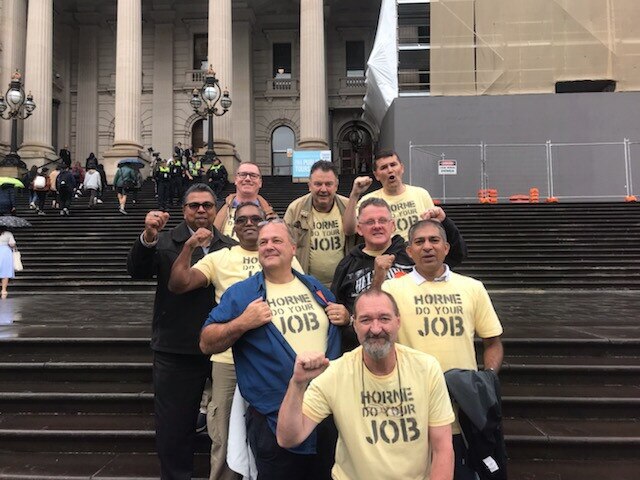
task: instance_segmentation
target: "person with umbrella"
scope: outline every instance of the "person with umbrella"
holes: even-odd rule
[[[12,182],[18,182],[21,186],[22,183],[14,179],[6,178],[7,182],[3,181],[4,177],[0,177],[0,215],[14,215],[16,211],[15,202],[15,186],[18,184]]]

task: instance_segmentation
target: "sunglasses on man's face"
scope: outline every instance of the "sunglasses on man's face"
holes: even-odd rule
[[[201,202],[203,203],[195,202],[191,202],[184,205],[193,211],[197,211],[201,207],[208,211],[214,208],[215,204],[211,202]]]
[[[262,217],[258,215],[253,215],[251,216],[240,216],[235,219],[235,224],[241,226],[245,225],[249,222],[256,226],[263,221]]]

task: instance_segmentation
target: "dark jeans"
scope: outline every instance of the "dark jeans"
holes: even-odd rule
[[[275,434],[271,431],[266,418],[250,406],[247,415],[247,435],[250,446],[255,458],[258,472],[258,480],[331,480],[331,469],[335,460],[335,447],[337,439],[337,431],[332,417],[327,418],[317,427],[318,439],[317,444],[319,453],[310,455],[295,454],[278,446]]]
[[[46,191],[35,191],[37,198],[36,205],[39,210],[44,210],[45,205],[48,192]]]
[[[59,207],[60,209],[64,209],[65,208],[70,209],[73,196],[73,192],[68,190],[61,190],[58,192],[60,205]]]
[[[184,355],[156,351],[154,354],[153,373],[156,434],[156,446],[161,466],[161,479],[166,480],[190,480],[193,473],[193,457],[196,439],[195,431],[202,393],[205,383],[211,372],[211,363],[205,355]]]
[[[455,459],[454,480],[475,480],[478,478],[475,472],[466,465],[466,451],[467,449],[461,434],[453,435],[453,444]]]

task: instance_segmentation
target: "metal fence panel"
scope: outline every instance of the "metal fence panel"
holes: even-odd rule
[[[410,146],[409,184],[425,187],[434,199],[440,199],[450,203],[465,203],[477,200],[477,191],[481,188],[482,174],[482,150],[481,145],[414,145]],[[452,159],[457,160],[457,175],[438,175],[438,161],[442,159]]]
[[[547,168],[547,144],[521,144],[503,145],[486,145],[485,156],[487,187],[497,189],[499,199],[508,200],[510,196],[518,194],[528,195],[530,188],[535,187],[539,189],[541,199],[549,196]]]
[[[640,189],[637,187],[640,187],[640,142],[629,142],[629,148],[630,156],[629,161],[630,167],[629,171],[630,195],[640,195]]]
[[[624,142],[613,142],[609,143],[571,144],[551,144],[553,193],[558,199],[579,200],[589,199],[614,200],[624,199],[626,193],[626,170],[624,148]]]

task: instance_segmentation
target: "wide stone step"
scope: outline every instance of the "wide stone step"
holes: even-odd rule
[[[109,480],[156,480],[161,477],[157,454],[147,453],[51,453],[26,452],[22,453],[6,452],[0,452],[0,479],[5,480],[88,480],[92,479]],[[207,480],[209,473],[209,454],[196,454],[194,458],[194,480]]]

